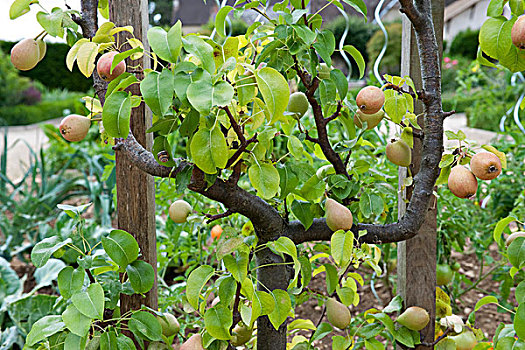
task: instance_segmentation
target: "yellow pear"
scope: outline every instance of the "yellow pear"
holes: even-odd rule
[[[186,220],[192,209],[191,205],[187,202],[183,200],[177,200],[170,205],[169,210],[169,217],[176,223],[182,223],[186,222]]]
[[[420,307],[415,306],[407,308],[397,319],[397,322],[411,330],[419,331],[426,327],[430,320],[428,312],[424,309]]]
[[[328,198],[325,203],[326,221],[327,225],[332,231],[343,230],[347,231],[351,229],[353,224],[353,217],[351,211],[343,205],[332,199]]]
[[[386,147],[386,155],[389,160],[396,165],[404,167],[410,166],[411,162],[411,150],[407,143],[401,139],[389,144]]]
[[[448,180],[448,187],[451,192],[456,196],[460,198],[468,198],[472,196],[476,193],[478,185],[477,180],[473,173],[463,165],[457,165],[452,168],[449,175]]]
[[[358,110],[354,116],[354,123],[357,127],[362,128],[363,124],[362,123],[366,122],[367,124],[367,130],[370,130],[377,126],[383,118],[385,114],[384,110],[379,110],[379,111],[373,114],[367,114],[365,113],[360,110]]]
[[[180,350],[204,350],[204,348],[202,342],[202,336],[199,334],[194,334],[185,342],[181,345]]]
[[[338,301],[333,298],[329,298],[326,302],[326,314],[329,321],[332,325],[340,329],[344,329],[347,328],[351,321],[351,315],[349,309],[345,305]]]

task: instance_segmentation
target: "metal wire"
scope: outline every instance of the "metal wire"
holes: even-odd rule
[[[525,134],[525,128],[521,122],[519,114],[520,106],[522,102],[525,97],[525,93],[522,93],[518,99],[515,105],[508,110],[505,115],[502,116],[500,120],[499,127],[500,131],[505,132],[505,123],[507,118],[513,110],[513,118],[516,124],[521,131],[521,132]],[[511,80],[511,86],[515,86],[519,84],[521,85],[525,82],[525,78],[521,72],[519,72],[512,75]]]
[[[343,49],[346,38],[349,32],[350,26],[350,21],[349,17],[344,10],[338,7],[337,8],[341,14],[342,14],[345,19],[346,24],[344,33],[343,34],[339,43],[339,47],[340,53],[348,68],[347,82],[348,81],[349,83],[352,73],[352,65],[346,53]]]
[[[226,37],[227,37],[231,36],[232,30],[232,24],[231,20],[228,15],[226,18],[226,23],[230,24],[229,25],[229,28],[227,34],[226,32]],[[215,1],[217,4],[219,10],[227,4],[227,0],[223,0],[221,4],[221,1],[219,0],[215,0]],[[214,28],[210,36],[211,39],[213,40],[217,31],[215,27]]]
[[[379,65],[385,54],[387,48],[388,42],[388,34],[384,25],[382,21],[380,12],[385,0],[381,0],[378,4],[375,10],[374,15],[375,20],[378,25],[382,31],[385,37],[385,42],[379,55],[374,63],[373,71],[376,78],[381,85],[385,82],[379,73]]]

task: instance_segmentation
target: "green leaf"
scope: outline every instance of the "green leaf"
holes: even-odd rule
[[[252,305],[252,314],[250,322],[250,328],[256,320],[259,316],[267,315],[273,312],[275,305],[274,296],[267,293],[263,291],[257,291],[253,294]]]
[[[91,76],[95,68],[95,61],[98,54],[98,44],[91,42],[84,42],[78,49],[76,55],[76,59],[78,67],[81,73],[88,78]]]
[[[15,0],[11,5],[10,7],[9,14],[11,20],[13,20],[21,16],[30,11],[30,5],[34,3],[38,3],[38,1],[30,0]]]
[[[31,252],[31,260],[35,267],[41,267],[45,265],[51,256],[54,252],[72,242],[70,238],[63,240],[57,236],[53,236],[42,240],[35,245]]]
[[[301,159],[304,151],[302,143],[296,136],[292,135],[288,137],[287,147],[288,149],[291,154],[297,159]]]
[[[515,297],[518,304],[521,304],[525,303],[525,281],[521,281],[516,288],[515,293]]]
[[[226,18],[230,12],[234,9],[232,6],[224,6],[217,12],[215,20],[215,27],[217,31],[217,33],[223,37],[227,36],[226,35],[225,30],[225,22]]]
[[[249,167],[248,172],[249,178],[252,185],[257,191],[260,196],[265,199],[269,199],[274,197],[277,193],[279,188],[280,179],[279,178],[279,173],[275,167],[272,164],[258,161],[256,161]]]
[[[488,6],[487,11],[487,16],[490,17],[497,17],[502,15],[503,11],[504,4],[504,0],[491,0]]]
[[[153,341],[158,341],[162,340],[162,329],[160,324],[156,317],[150,313],[145,311],[140,311],[133,314],[130,319],[128,323],[129,329],[138,337],[142,339]]]
[[[35,322],[31,330],[27,336],[26,341],[26,345],[32,346],[58,332],[62,331],[66,327],[60,315],[52,315],[50,316],[46,316]]]
[[[136,350],[136,348],[134,344],[132,339],[122,334],[119,334],[117,337],[117,348],[120,350]]]
[[[338,69],[335,69],[330,72],[332,82],[333,81],[334,81],[341,100],[345,99],[348,92],[348,81],[345,75]]]
[[[187,280],[186,289],[186,295],[189,303],[195,310],[199,310],[199,299],[201,291],[205,285],[214,273],[214,269],[210,266],[206,265],[202,265],[192,271]]]
[[[187,90],[187,97],[192,106],[202,114],[208,114],[213,107],[223,107],[230,104],[234,95],[234,89],[230,84],[224,81],[220,81],[212,85],[208,79],[201,79],[190,84]]]
[[[482,306],[489,304],[497,304],[498,302],[497,298],[494,296],[485,296],[477,302],[475,306],[474,311],[478,311]]]
[[[355,297],[355,292],[352,288],[348,287],[340,287],[338,284],[336,287],[337,296],[338,295],[341,301],[344,305],[349,306],[354,303]]]
[[[57,259],[50,259],[44,266],[37,268],[34,272],[34,276],[37,284],[34,288],[35,290],[43,287],[52,285],[53,281],[57,279],[59,272],[65,267],[65,263],[61,260]]]
[[[236,281],[241,282],[246,278],[249,260],[249,255],[250,254],[238,251],[235,257],[231,255],[227,255],[223,257],[223,261],[226,268],[232,275]]]
[[[335,38],[333,33],[328,30],[324,29],[317,33],[317,42],[313,44],[313,46],[319,55],[327,65],[329,68],[332,64],[331,56],[335,49]]]
[[[51,13],[42,12],[38,12],[36,16],[38,22],[46,32],[50,35],[54,37],[58,37],[62,38],[64,32],[63,25],[64,17],[68,17],[68,15],[64,13],[61,8],[57,7],[53,8]]]
[[[161,73],[155,71],[149,72],[140,84],[140,90],[143,96],[145,102],[150,108],[154,114],[160,117],[165,115],[169,110],[173,102],[174,82],[174,77],[172,73],[169,69],[163,69]]]
[[[68,333],[64,341],[64,346],[63,350],[72,350],[85,349],[87,341],[87,337],[81,337],[73,333]],[[52,350],[56,348],[51,344],[50,343]],[[66,334],[64,333],[60,333],[64,335]],[[58,346],[58,342],[56,345]]]
[[[339,230],[332,235],[331,240],[331,253],[335,261],[339,266],[344,267],[351,261],[354,242],[354,234],[350,231],[346,232]]]
[[[129,278],[130,283],[133,289],[137,293],[146,293],[153,287],[154,283],[155,273],[153,267],[148,263],[142,260],[135,260],[125,268]]]
[[[334,292],[336,291],[336,286],[337,288],[339,280],[338,277],[337,270],[333,265],[329,264],[325,264],[322,266],[324,266],[326,273],[326,281],[327,291],[330,295]]]
[[[100,350],[120,350],[115,332],[112,330],[108,330],[101,335],[100,340]]]
[[[360,80],[364,75],[365,69],[365,62],[363,57],[361,53],[352,45],[345,45],[344,47],[343,45],[343,50],[350,54],[356,63],[359,69],[359,76]]]
[[[319,340],[323,338],[329,334],[333,331],[333,327],[329,324],[325,322],[324,322],[319,325],[311,338],[312,341]]]
[[[193,137],[190,146],[191,155],[196,166],[200,168],[204,172],[208,174],[214,174],[217,172],[217,168],[225,168],[228,160],[228,147],[224,136],[219,127],[215,126],[211,130],[205,127],[201,127]]]
[[[204,321],[207,332],[212,336],[217,339],[223,340],[227,340],[231,338],[229,330],[233,322],[232,317],[232,313],[230,309],[222,306],[218,305],[207,310],[204,316]]]
[[[139,247],[137,242],[133,236],[127,232],[122,230],[112,230],[108,236],[102,238],[102,244],[104,249],[111,259],[121,267],[124,268],[138,258],[139,251]]]
[[[341,0],[346,3],[356,10],[356,11],[360,13],[364,16],[365,20],[367,19],[367,9],[366,5],[363,0]]]
[[[87,290],[83,292],[79,292],[73,295],[71,299],[75,307],[84,315],[90,318],[103,319],[104,305],[105,304],[104,293],[102,286],[98,283],[93,283],[88,286]]]
[[[92,319],[84,315],[71,303],[67,308],[62,314],[62,318],[67,328],[74,334],[80,337],[84,337],[88,334],[91,324]]]
[[[508,250],[509,260],[513,266],[517,268],[517,269],[521,269],[525,264],[525,237],[518,237],[509,245]]]
[[[383,310],[383,312],[388,313],[397,312],[401,310],[403,306],[403,301],[401,297],[402,296],[397,295],[399,296],[394,297],[390,302]]]
[[[365,348],[368,350],[384,350],[385,348],[385,346],[375,338],[368,338],[370,339],[365,339]]]
[[[270,321],[276,330],[278,330],[280,326],[287,318],[291,308],[291,300],[289,294],[285,291],[280,289],[276,289],[271,292],[271,296],[273,297],[274,301],[274,308],[272,312],[268,316]]]
[[[505,17],[502,16],[494,18],[490,18],[484,22],[480,30],[479,38],[481,50],[491,57],[496,59],[500,59],[500,56],[505,56],[512,46],[512,43],[510,33],[512,26],[512,22],[507,21]]]
[[[129,93],[122,91],[112,93],[105,102],[103,109],[102,118],[103,125],[106,132],[110,137],[115,137],[126,138],[129,134],[130,128],[131,106],[131,99]]]
[[[190,35],[183,39],[182,38],[184,49],[196,57],[201,61],[203,68],[211,74],[213,74],[215,70],[215,64],[214,59],[213,50],[212,46],[207,43],[202,39],[194,35]]]
[[[311,209],[311,203],[302,201],[294,200],[291,206],[291,211],[297,218],[302,223],[306,230],[313,224],[314,215]]]
[[[516,218],[515,218],[511,216],[507,216],[507,217],[502,219],[498,221],[493,232],[493,237],[495,241],[499,244],[503,242],[502,241],[501,236],[503,231],[511,222],[516,221]]]
[[[149,29],[147,35],[149,44],[158,57],[171,63],[176,63],[182,47],[182,24],[179,19],[171,28],[167,33],[162,27],[153,27]]]
[[[518,307],[515,314],[513,323],[515,332],[520,339],[525,339],[525,304],[523,303],[518,306]]]
[[[386,98],[384,106],[385,111],[394,123],[400,123],[403,117],[406,113],[408,108],[406,98],[402,95],[400,95],[394,92],[390,97]]]
[[[265,67],[255,73],[257,84],[262,95],[268,111],[270,115],[270,124],[272,124],[279,120],[285,119],[283,114],[286,109],[290,96],[288,84],[285,78],[276,70],[269,67]]]

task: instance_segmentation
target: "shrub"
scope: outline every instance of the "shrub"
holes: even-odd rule
[[[19,72],[20,75],[40,82],[49,88],[64,88],[73,91],[80,91],[84,92],[88,90],[92,87],[92,79],[83,76],[75,65],[73,72],[69,71],[65,64],[65,59],[70,46],[60,43],[47,43],[47,50],[46,55],[42,61],[38,63],[36,67],[29,71]],[[16,43],[12,42],[0,41],[0,50],[7,54]]]
[[[226,33],[232,36],[245,35],[249,26],[246,22],[241,19],[232,18],[230,17],[231,22],[226,20]],[[208,35],[212,32],[215,27],[214,19],[211,19],[207,24],[203,25],[201,29],[201,33]]]
[[[349,31],[344,42],[345,45],[352,45],[358,49],[363,55],[365,62],[368,62],[369,58],[366,49],[367,42],[368,42],[378,27],[366,22],[361,18],[353,16],[349,16]],[[323,29],[328,29],[334,34],[336,41],[336,46],[338,47],[347,25],[345,18],[341,16],[325,24]],[[357,78],[359,71],[357,65],[350,56],[350,60],[352,65],[352,75]],[[337,52],[334,56],[342,59],[342,56]]]
[[[381,74],[393,74],[395,75],[400,73],[401,51],[401,44],[402,24],[399,22],[395,22],[385,25],[388,35],[387,49],[384,56],[381,61],[379,70]],[[372,67],[380,52],[384,44],[385,40],[383,32],[381,30],[377,30],[367,44],[367,51],[369,59],[368,62],[371,68]]]
[[[475,30],[467,29],[467,30],[459,32],[454,38],[450,44],[449,55],[456,56],[456,55],[471,59],[476,59],[477,55],[478,46],[479,42],[478,43],[479,30]]]
[[[30,80],[19,76],[16,69],[12,65],[8,56],[0,50],[0,107],[16,105],[21,102],[24,97],[23,92],[30,87]]]
[[[443,60],[442,67],[442,92],[451,92],[456,90],[459,86],[457,78],[459,70],[464,70],[468,68],[470,61],[462,56],[454,57],[445,56]]]

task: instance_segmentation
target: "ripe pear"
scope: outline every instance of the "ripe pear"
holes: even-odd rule
[[[428,312],[424,308],[413,306],[408,308],[398,317],[396,321],[400,324],[406,327],[410,330],[419,331],[426,327],[430,320]]]
[[[102,55],[99,59],[97,63],[97,71],[100,77],[105,81],[109,82],[113,80],[120,75],[126,71],[126,65],[125,61],[119,62],[115,67],[111,73],[111,68],[114,58],[119,52],[115,51],[111,51]]]
[[[287,109],[288,112],[295,113],[299,118],[301,117],[308,111],[309,105],[307,98],[305,94],[301,92],[296,92],[292,94],[291,93],[288,104]]]
[[[36,66],[40,59],[40,53],[39,44],[33,39],[29,38],[21,41],[15,44],[11,50],[11,62],[17,69],[25,71],[32,69]]]
[[[169,212],[169,217],[176,223],[182,223],[186,222],[186,220],[192,209],[191,205],[187,202],[183,200],[177,200],[170,205]]]
[[[470,164],[471,172],[478,178],[482,180],[491,180],[497,177],[502,171],[502,167],[500,159],[494,153],[486,152],[476,153],[471,159]]]
[[[407,143],[401,139],[389,144],[386,147],[386,155],[389,160],[396,165],[404,167],[408,167],[411,163],[411,150]]]
[[[239,346],[243,345],[249,341],[252,337],[252,330],[247,327],[244,323],[240,322],[233,328],[232,333],[232,337],[230,341],[231,344],[236,347]]]
[[[332,325],[340,329],[344,329],[347,328],[351,321],[351,315],[349,309],[343,304],[333,298],[329,298],[326,302],[326,314],[329,321]]]
[[[511,30],[511,39],[513,44],[517,47],[522,50],[525,49],[525,16],[521,15],[516,21],[513,26]]]
[[[509,246],[516,238],[521,237],[525,237],[525,232],[521,231],[517,231],[519,232],[515,232],[508,236],[505,243],[506,243],[506,246]]]
[[[471,350],[475,347],[477,343],[477,339],[472,331],[464,331],[464,332],[458,335],[454,336],[450,336],[450,338],[454,340],[456,344],[456,350]]]
[[[44,58],[47,50],[47,48],[46,44],[42,39],[38,39],[37,42],[39,50],[39,62]]]
[[[202,336],[199,334],[194,334],[185,342],[181,345],[180,350],[204,350],[204,348],[202,342]]]
[[[73,114],[64,118],[61,122],[59,126],[59,130],[62,136],[67,140],[71,142],[75,142],[80,141],[85,138],[89,130],[91,123],[91,119],[80,115]]]
[[[379,110],[379,111],[373,114],[367,114],[363,112],[359,109],[354,116],[354,123],[358,128],[362,128],[363,124],[362,123],[366,122],[367,124],[367,130],[370,130],[377,126],[383,118],[385,114],[384,110]]]
[[[327,226],[333,231],[342,230],[346,231],[351,229],[353,224],[353,217],[351,211],[343,205],[332,199],[328,198],[325,203],[326,221]]]
[[[456,196],[460,198],[468,198],[472,196],[476,193],[477,189],[477,180],[473,173],[463,165],[455,165],[451,170],[448,179],[448,187],[451,192]]]
[[[157,320],[158,320],[161,326],[162,330],[162,334],[167,337],[169,337],[173,335],[178,333],[180,329],[180,325],[178,321],[174,315],[169,313],[165,313],[164,312],[163,317],[157,316]]]
[[[360,90],[356,98],[356,102],[359,109],[364,113],[369,114],[373,114],[378,112],[383,106],[385,101],[385,97],[383,92],[380,88],[373,86],[367,86]]]

